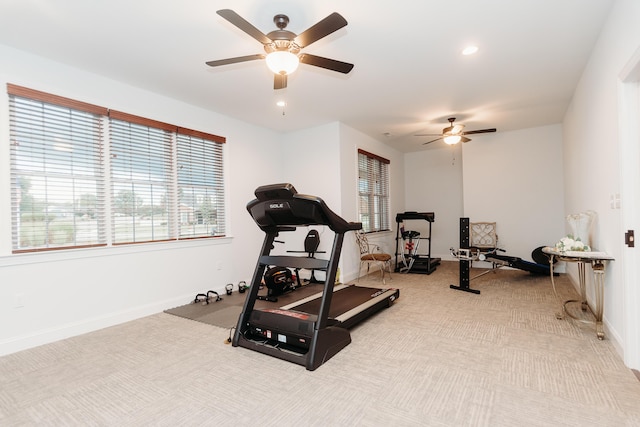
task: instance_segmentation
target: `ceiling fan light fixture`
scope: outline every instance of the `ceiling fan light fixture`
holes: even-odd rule
[[[454,145],[460,142],[461,138],[461,135],[449,135],[444,137],[444,142],[449,145]]]
[[[299,67],[299,59],[297,55],[285,50],[280,50],[269,53],[266,57],[266,62],[268,67],[273,73],[283,75],[288,75],[294,72]]]

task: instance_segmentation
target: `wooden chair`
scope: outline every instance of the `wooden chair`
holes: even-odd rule
[[[363,264],[367,263],[367,275],[372,263],[378,265],[380,269],[383,284],[386,284],[385,277],[385,269],[388,273],[391,280],[391,264],[392,256],[389,254],[381,252],[381,248],[377,245],[369,243],[365,234],[361,231],[356,231],[356,238],[360,253],[360,266],[358,274],[358,281],[359,279]]]

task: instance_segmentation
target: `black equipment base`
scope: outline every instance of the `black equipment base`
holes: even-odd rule
[[[437,267],[441,262],[441,258],[424,256],[415,256],[412,268],[408,271],[409,273],[430,274],[435,271]]]
[[[459,290],[467,292],[476,294],[480,294],[480,290],[469,288],[471,287],[465,286],[459,286],[451,284],[450,287],[452,289]]]
[[[309,351],[318,317],[323,294],[321,292],[304,299],[279,308],[253,309],[248,324],[248,332],[244,337],[255,344],[268,347],[284,349],[291,353],[303,356]],[[392,305],[399,296],[399,289],[383,289],[363,287],[352,285],[342,285],[335,288],[334,295],[329,313],[328,326],[335,329],[335,334],[339,334],[339,329],[348,329],[379,311]],[[344,343],[334,343],[334,347],[350,342],[344,334]],[[292,357],[296,363],[304,360],[301,356],[297,361]]]

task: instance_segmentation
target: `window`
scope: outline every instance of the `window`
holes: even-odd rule
[[[104,184],[102,134],[102,115],[106,113],[106,109],[59,98],[56,104],[40,100],[22,97],[26,95],[47,100],[52,97],[10,86],[10,117],[12,212],[12,237],[14,250],[78,247],[106,244],[104,205]]]
[[[190,132],[185,129],[179,128],[177,138],[178,189],[179,223],[179,234],[181,238],[208,235],[220,235],[224,233],[225,227],[224,197],[222,153],[222,145],[203,138],[196,132]]]
[[[173,171],[173,134],[168,126],[157,124],[151,126],[148,120],[110,110],[110,137],[112,218],[113,244],[136,242],[166,240],[171,238],[170,226],[172,217],[171,210]]]
[[[10,116],[13,253],[55,249],[75,248],[225,235],[225,201],[223,171],[223,137],[191,130],[9,84]]]
[[[390,161],[381,157],[359,149],[358,152],[358,180],[359,212],[360,222],[362,222],[364,232],[372,232],[377,231],[390,230],[389,207],[389,167]]]

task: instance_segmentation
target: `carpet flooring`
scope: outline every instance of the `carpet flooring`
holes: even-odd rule
[[[432,275],[396,274],[386,285],[399,288],[401,297],[392,305],[351,329],[352,343],[314,371],[267,355],[225,344],[230,330],[162,313],[2,357],[0,357],[0,426],[330,426],[447,426],[527,427],[566,426],[640,426],[640,381],[624,364],[609,339],[597,340],[593,325],[554,317],[559,305],[551,289],[549,277],[536,277],[521,271],[500,270],[472,281],[472,287],[481,290],[480,296],[450,289],[449,285],[458,282],[458,263],[444,262]],[[577,296],[573,287],[563,274],[556,280],[562,300]],[[359,280],[365,286],[381,285],[377,274]]]

